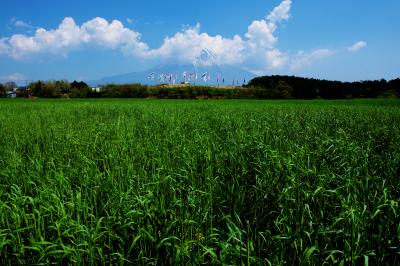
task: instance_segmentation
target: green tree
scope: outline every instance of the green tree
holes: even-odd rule
[[[61,96],[61,94],[69,93],[71,88],[70,83],[68,81],[62,80],[60,81],[55,81],[54,83],[54,87],[57,93]]]
[[[276,87],[277,90],[279,94],[279,98],[288,99],[294,98],[293,97],[293,88],[288,84],[284,81],[281,80]]]
[[[91,88],[84,82],[79,82],[75,81],[70,84],[70,96],[74,98],[84,98],[88,97],[89,93],[91,92]]]
[[[10,82],[7,82],[3,85],[6,87],[6,91],[10,91],[18,87],[16,83],[12,81],[8,81]]]
[[[62,93],[69,90],[69,83],[66,81],[48,81],[46,82],[42,81],[38,81],[29,84],[28,87],[32,92],[34,96],[48,98],[54,98],[61,97]]]
[[[2,98],[6,97],[6,87],[2,84],[0,82],[0,98]]]
[[[44,90],[45,86],[45,82],[41,81],[36,81],[38,82],[33,82],[28,85],[28,89],[30,89],[33,95],[38,97],[42,97],[42,94]]]

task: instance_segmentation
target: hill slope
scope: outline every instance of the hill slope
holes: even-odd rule
[[[112,83],[116,84],[133,83],[139,83],[151,85],[161,84],[165,83],[172,84],[187,82],[194,84],[211,85],[241,85],[256,77],[254,74],[237,67],[225,65],[207,65],[185,64],[177,64],[171,63],[158,66],[142,72],[135,72],[119,75],[107,77],[102,79],[88,82],[90,85],[94,86],[108,84]]]

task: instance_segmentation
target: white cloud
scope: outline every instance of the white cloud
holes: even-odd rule
[[[356,52],[366,47],[367,45],[368,44],[364,41],[359,41],[353,45],[352,46],[348,48],[348,51],[352,52]]]
[[[130,18],[127,18],[126,20],[129,24],[133,24],[134,22],[134,20]]]
[[[23,74],[17,73],[13,73],[8,75],[2,76],[0,76],[0,81],[7,82],[12,81],[17,82],[26,80],[26,78]]]
[[[51,54],[60,54],[66,56],[70,50],[79,45],[81,36],[79,27],[77,26],[72,18],[65,18],[58,28],[59,29],[48,31],[42,28],[36,29],[34,36],[29,36],[21,34],[17,34],[10,37],[8,41],[10,56],[17,60],[22,60],[36,54],[46,53]]]
[[[257,47],[264,48],[268,49],[273,47],[277,42],[278,41],[277,37],[274,36],[274,32],[276,31],[277,27],[276,25],[272,23],[268,23],[268,22],[264,20],[258,21],[257,20],[252,22],[250,26],[248,27],[248,31],[245,36],[248,38],[250,43],[252,47]]]
[[[124,52],[128,54],[132,54],[136,56],[141,57],[145,56],[146,52],[149,48],[146,43],[140,42],[141,34],[125,27],[120,21],[114,20],[109,24],[107,20],[98,17],[85,23],[81,26],[80,31],[82,35],[80,40],[84,43],[93,43],[107,48],[114,49],[120,48]]]
[[[232,38],[225,38],[219,35],[211,36],[209,34],[200,32],[200,23],[193,27],[189,27],[171,37],[165,38],[161,47],[150,51],[149,55],[156,58],[173,58],[181,62],[192,63],[201,55],[201,52],[205,49],[210,51],[216,56],[211,63],[222,64],[241,64],[250,69],[254,69],[254,71],[281,68],[286,64],[286,56],[275,47],[278,41],[275,33],[278,27],[276,23],[288,19],[291,5],[291,1],[285,0],[268,15],[267,19],[253,21],[249,26],[244,39],[237,34]]]
[[[288,55],[277,48],[278,40],[276,33],[280,22],[289,20],[292,0],[284,0],[263,19],[252,21],[243,37],[236,35],[231,38],[226,38],[220,35],[212,36],[205,32],[201,32],[199,23],[193,27],[188,27],[170,37],[166,37],[160,47],[152,49],[145,43],[141,41],[141,34],[124,26],[121,21],[115,20],[109,22],[103,18],[97,17],[78,26],[73,19],[68,17],[55,29],[47,30],[39,27],[32,35],[16,34],[6,38],[0,38],[0,54],[6,55],[16,60],[26,60],[44,55],[67,56],[72,51],[87,46],[97,46],[109,49],[119,50],[125,54],[144,59],[173,60],[183,63],[222,64],[239,65],[258,73],[265,73],[269,70],[280,69],[288,66],[294,70],[309,65],[314,61],[331,55],[330,50],[324,49],[316,50],[308,54],[301,51],[291,60]],[[204,50],[210,51],[213,56],[207,60],[198,60]],[[127,17],[127,23],[131,24],[135,21]]]
[[[329,57],[333,55],[334,53],[335,52],[329,49],[317,49],[309,53],[307,53],[303,51],[299,51],[297,55],[294,57],[290,63],[290,69],[294,71],[296,71],[302,68],[310,66],[314,62],[317,60]]]
[[[278,69],[284,67],[287,63],[287,56],[277,49],[268,50],[266,54],[267,62],[269,62],[269,67],[273,69]]]
[[[247,51],[248,57],[245,63],[247,68],[251,68],[256,73],[266,73],[267,70],[283,68],[287,63],[287,56],[279,50],[276,46],[278,42],[278,38],[275,34],[278,27],[277,23],[289,19],[292,1],[288,0],[284,0],[267,15],[265,20],[256,20],[251,23],[246,34],[247,42]]]
[[[283,0],[280,5],[274,8],[272,12],[267,16],[267,20],[268,20],[272,23],[281,22],[279,21],[288,20],[290,17],[290,11],[292,3],[292,1],[290,0]]]
[[[77,49],[86,44],[92,44],[110,49],[119,49],[124,53],[143,58],[150,58],[173,59],[183,62],[191,63],[199,57],[204,49],[210,50],[215,56],[212,63],[223,64],[239,64],[252,57],[263,57],[263,64],[272,67],[279,67],[283,65],[282,55],[275,46],[279,40],[274,34],[277,28],[276,22],[288,19],[291,5],[291,1],[285,0],[269,14],[267,20],[253,21],[249,27],[244,39],[237,34],[232,38],[225,38],[220,35],[212,36],[207,33],[200,32],[200,24],[185,29],[171,37],[167,37],[159,48],[150,49],[146,43],[140,41],[141,34],[125,27],[120,21],[115,20],[110,23],[105,19],[98,17],[84,23],[79,27],[73,19],[68,17],[64,19],[57,29],[49,30],[38,28],[33,35],[16,34],[8,38],[1,39],[0,46],[0,53],[7,54],[15,60],[25,60],[38,55],[49,54],[62,56],[66,57],[70,51]],[[134,21],[128,18],[128,24]]]
[[[17,20],[14,22],[14,26],[21,28],[34,29],[34,26],[30,25],[30,24],[25,22],[21,20]]]
[[[26,29],[30,30],[35,29],[35,27],[29,23],[22,20],[17,19],[16,17],[12,17],[8,25],[8,28],[11,29],[13,27],[24,29]]]
[[[203,50],[210,50],[214,56],[211,61],[204,61],[201,63],[230,64],[235,64],[243,62],[244,43],[240,36],[236,35],[230,40],[219,35],[211,36],[206,33],[200,33],[200,24],[198,24],[194,27],[189,27],[180,32],[176,33],[173,37],[169,37],[165,38],[162,46],[149,52],[149,56],[156,58],[173,59],[183,63],[192,63],[197,61]]]
[[[120,21],[115,20],[110,23],[105,19],[97,17],[79,26],[75,22],[72,18],[67,17],[62,22],[57,29],[51,30],[40,28],[36,30],[33,36],[21,34],[16,34],[8,38],[4,38],[0,39],[0,53],[7,54],[12,58],[18,60],[25,60],[36,55],[50,54],[55,55],[67,56],[70,51],[78,48],[85,44],[93,44],[107,48],[114,49],[120,49],[124,52],[135,55],[139,57],[143,55],[148,48],[146,44],[140,41],[140,34],[136,32],[124,27]]]

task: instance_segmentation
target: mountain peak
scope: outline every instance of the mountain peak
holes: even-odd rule
[[[216,60],[216,55],[210,50],[206,48],[204,48],[196,59],[194,63],[194,65],[214,65]]]
[[[174,83],[189,82],[193,84],[215,85],[228,86],[234,86],[241,85],[251,80],[255,75],[236,66],[214,64],[215,54],[211,51],[207,49],[203,49],[197,60],[191,64],[181,64],[174,62],[170,62],[162,64],[150,69],[140,72],[129,73],[122,75],[115,76],[104,78],[100,80],[89,82],[89,83],[94,85],[112,83],[118,84],[129,83],[140,83],[152,85],[163,83]],[[208,79],[203,78],[204,74]]]

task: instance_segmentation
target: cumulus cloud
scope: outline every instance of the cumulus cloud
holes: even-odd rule
[[[267,62],[269,62],[269,64],[270,68],[277,69],[284,67],[287,63],[287,56],[277,49],[271,49],[273,50],[268,50],[266,54]]]
[[[148,55],[155,58],[173,59],[183,63],[192,63],[197,62],[199,57],[204,50],[210,50],[214,56],[211,61],[201,61],[205,64],[237,64],[243,62],[245,43],[239,35],[235,35],[232,39],[225,38],[219,35],[211,36],[209,34],[200,32],[200,24],[198,24],[194,27],[189,27],[180,32],[176,33],[173,37],[169,37],[165,38],[163,44],[157,49],[151,50]]]
[[[46,53],[66,55],[68,51],[79,44],[79,40],[80,34],[79,30],[72,18],[65,18],[58,29],[48,31],[42,28],[37,29],[33,37],[21,34],[16,34],[7,40],[9,53],[9,56],[17,60],[21,60],[36,54],[42,53]]]
[[[275,30],[276,32],[277,27],[274,23],[270,23],[264,20],[257,21],[257,20],[252,22],[250,26],[248,27],[248,31],[245,36],[247,37],[249,42],[250,42],[251,47],[258,47],[266,49],[270,49],[274,47],[278,40],[279,39],[275,36],[274,35]]]
[[[118,20],[108,21],[102,18],[97,17],[80,25],[76,24],[73,18],[66,17],[56,29],[47,30],[39,27],[32,35],[22,34],[16,34],[6,38],[0,38],[0,54],[6,55],[16,60],[28,60],[37,56],[50,55],[67,57],[70,52],[88,45],[102,47],[109,49],[119,50],[125,54],[144,59],[172,60],[184,63],[218,64],[241,65],[258,73],[264,73],[269,70],[278,69],[288,66],[294,70],[311,64],[315,60],[330,56],[333,53],[326,49],[316,50],[310,53],[300,52],[293,59],[287,54],[279,50],[277,46],[279,40],[276,34],[281,22],[289,20],[292,0],[284,0],[261,20],[255,20],[251,22],[244,36],[236,35],[231,38],[226,38],[220,35],[212,36],[205,32],[201,32],[200,23],[192,27],[187,27],[170,37],[166,37],[160,47],[151,49],[145,42],[141,41],[141,34],[124,26],[122,22]],[[198,60],[204,50],[210,51],[213,56],[208,60]],[[134,21],[128,18],[126,23],[130,24]]]
[[[120,21],[114,20],[109,24],[107,20],[98,17],[83,24],[80,29],[81,34],[81,41],[84,43],[93,43],[107,48],[114,49],[120,48],[124,52],[128,54],[132,54],[138,57],[144,57],[149,48],[148,45],[140,41],[141,34],[125,27]]]
[[[278,27],[277,23],[288,19],[291,6],[291,1],[285,0],[263,19],[253,21],[249,26],[244,38],[236,34],[233,38],[225,38],[219,35],[213,36],[201,32],[199,23],[194,27],[189,27],[171,37],[165,38],[161,47],[150,51],[147,55],[157,58],[173,58],[179,62],[192,63],[198,58],[205,49],[211,51],[215,56],[208,64],[241,64],[258,72],[262,70],[270,69],[281,68],[285,65],[287,60],[285,55],[276,48],[278,40],[275,34]],[[203,64],[208,62],[202,62]]]
[[[288,20],[290,16],[290,13],[292,2],[291,0],[283,0],[280,5],[274,8],[272,12],[267,16],[267,20],[268,20],[272,23],[280,22],[280,21],[284,20]]]
[[[368,44],[364,41],[359,41],[357,42],[350,47],[349,46],[348,51],[352,52],[356,52],[366,47],[367,45]]]
[[[49,30],[42,28],[37,29],[33,36],[21,34],[16,34],[8,38],[4,38],[0,39],[0,53],[7,54],[12,58],[18,60],[24,60],[36,55],[49,54],[67,56],[70,51],[76,49],[85,44],[93,44],[113,49],[120,49],[125,52],[133,54],[137,56],[142,56],[148,48],[146,44],[140,41],[140,34],[134,31],[124,27],[120,21],[115,20],[110,23],[106,20],[98,17],[86,22],[82,26],[78,26],[72,18],[66,17],[62,22],[57,29]]]
[[[278,42],[278,38],[276,35],[276,31],[278,28],[278,23],[289,19],[292,1],[288,0],[284,0],[267,15],[265,19],[253,21],[248,28],[248,31],[245,35],[247,39],[246,41],[248,57],[243,63],[254,70],[251,70],[256,73],[265,73],[266,70],[283,68],[287,63],[287,56],[279,50],[276,46]]]
[[[329,57],[333,55],[334,53],[335,52],[329,49],[316,49],[311,52],[307,53],[303,51],[299,51],[295,57],[294,57],[290,63],[290,69],[294,71],[301,69],[301,68],[310,66],[314,62],[317,60]]]

